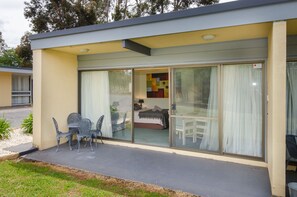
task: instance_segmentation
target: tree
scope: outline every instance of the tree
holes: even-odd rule
[[[158,14],[187,9],[201,6],[214,4],[219,2],[219,0],[28,0],[25,4],[24,14],[26,19],[28,19],[33,32],[40,33],[82,26],[121,20]]]
[[[0,32],[0,54],[1,56],[7,47],[7,43],[6,45],[5,41],[2,36],[2,32]]]
[[[33,32],[40,33],[47,32],[55,30],[59,30],[87,25],[91,25],[100,22],[105,21],[105,17],[109,17],[104,6],[108,7],[110,0],[104,0],[103,1],[97,0],[30,0],[30,2],[25,2],[25,7],[24,12],[25,18],[29,20]]]
[[[25,32],[21,39],[20,45],[18,45],[15,51],[16,53],[21,59],[22,60],[21,65],[23,67],[32,67],[32,59],[33,54],[31,48],[31,43],[29,39],[29,36],[32,34],[29,32]]]
[[[116,0],[115,3],[114,13],[112,13],[112,19],[115,21],[124,20],[131,17],[130,14],[128,7],[129,7],[128,2],[128,0]]]
[[[22,62],[21,58],[16,54],[15,49],[8,49],[7,51],[6,49],[0,57],[0,65],[5,66],[20,66]]]

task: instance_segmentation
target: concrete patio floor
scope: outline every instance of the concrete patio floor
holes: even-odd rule
[[[92,153],[90,147],[82,148],[80,152],[69,150],[68,146],[64,144],[60,148],[60,152],[55,152],[56,148],[53,148],[42,151],[38,151],[24,156],[25,158],[84,170],[108,176],[129,180],[158,185],[164,187],[203,196],[216,197],[231,197],[235,196],[248,197],[265,197],[271,196],[270,186],[268,172],[266,168],[256,167],[213,160],[154,151],[108,144],[99,144],[97,149],[96,147]]]

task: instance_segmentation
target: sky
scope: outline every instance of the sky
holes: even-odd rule
[[[16,47],[20,42],[21,37],[23,36],[25,32],[30,30],[29,26],[29,22],[25,19],[24,14],[24,0],[0,0],[0,30],[6,43],[9,47]]]
[[[8,47],[16,47],[20,42],[21,37],[23,36],[25,32],[30,30],[29,23],[25,18],[24,15],[24,0],[0,0],[0,30],[2,33],[4,39]],[[220,0],[220,3],[228,2],[231,1],[235,1],[233,0]]]

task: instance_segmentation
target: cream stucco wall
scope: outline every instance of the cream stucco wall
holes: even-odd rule
[[[33,137],[33,144],[42,150],[56,145],[55,136],[55,132],[52,117],[55,117],[59,124],[61,130],[67,130],[67,124],[66,120],[68,115],[72,112],[77,112],[78,96],[78,83],[77,60],[77,56],[65,53],[48,50],[34,50],[33,55],[34,97],[33,114],[34,114]]]
[[[11,106],[12,102],[12,94],[11,96],[12,90],[12,73],[0,72],[0,107],[2,107]]]
[[[268,94],[268,107],[267,150],[267,155],[268,167],[272,191],[272,194],[276,196],[285,196],[285,166],[286,146],[285,142],[286,128],[286,45],[286,21],[281,21],[279,22],[274,22],[269,36],[267,76]]]

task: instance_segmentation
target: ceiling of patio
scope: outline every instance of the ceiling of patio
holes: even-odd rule
[[[214,29],[205,30],[201,31],[188,32],[176,34],[163,35],[150,37],[137,38],[131,40],[133,41],[153,49],[156,48],[161,48],[182,46],[200,44],[212,43],[229,41],[250,39],[261,38],[267,37],[270,31],[271,27],[271,23],[263,23],[259,24],[256,24],[240,26]],[[73,54],[78,55],[82,55],[102,53],[108,53],[130,51],[122,47],[122,41],[113,41],[112,42],[98,43],[94,43],[85,45],[69,46],[65,47],[53,48],[50,50],[54,50]],[[215,38],[211,40],[205,40],[201,37],[204,35],[210,35],[210,34],[215,36]],[[290,31],[295,32],[297,29],[296,27],[292,27]]]

